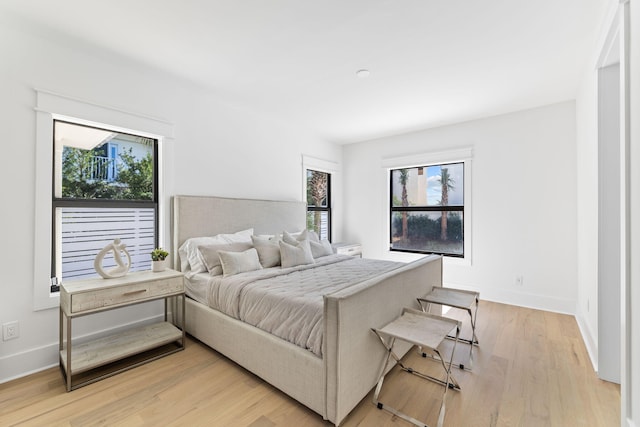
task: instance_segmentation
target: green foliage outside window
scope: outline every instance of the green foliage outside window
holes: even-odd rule
[[[143,158],[137,159],[132,153],[132,149],[125,150],[119,154],[120,160],[115,167],[117,171],[117,179],[113,181],[95,178],[92,174],[92,165],[97,155],[94,150],[89,151],[71,147],[65,147],[63,152],[62,171],[62,198],[89,199],[140,200],[153,200],[153,158],[151,153],[147,153]]]

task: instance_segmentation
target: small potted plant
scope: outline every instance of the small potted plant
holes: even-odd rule
[[[169,254],[168,252],[161,248],[156,248],[151,252],[152,264],[152,271],[157,272],[164,271],[168,266],[168,260],[167,258]]]

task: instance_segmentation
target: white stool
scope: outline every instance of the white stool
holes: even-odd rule
[[[429,309],[431,304],[440,304],[467,311],[471,319],[472,335],[471,339],[460,338],[458,340],[470,344],[469,363],[469,370],[473,365],[473,345],[479,346],[479,343],[475,332],[477,313],[479,302],[479,292],[440,287],[434,286],[431,292],[425,296],[417,299],[421,309],[426,313]],[[465,369],[464,364],[459,364],[459,369]],[[475,311],[471,310],[475,304]]]
[[[418,426],[429,427],[423,423],[394,408],[384,405],[378,398],[391,357],[393,357],[402,370],[445,386],[438,421],[438,427],[442,427],[444,421],[446,392],[450,388],[460,391],[460,386],[451,374],[451,365],[460,331],[461,323],[458,321],[408,308],[404,308],[401,316],[380,329],[372,328],[372,331],[376,334],[387,351],[387,356],[383,364],[381,374],[374,393],[373,402],[379,409],[383,409]],[[446,374],[446,379],[442,380],[419,372],[403,364],[401,360],[392,350],[396,339],[416,345],[435,354],[440,361]],[[448,363],[443,359],[438,348],[450,333],[455,333],[455,343]]]

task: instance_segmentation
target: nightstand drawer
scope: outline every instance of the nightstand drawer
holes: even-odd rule
[[[353,247],[348,247],[338,248],[337,253],[345,255],[359,255],[363,252],[362,251],[360,246],[351,246]]]
[[[71,295],[70,313],[73,314],[105,307],[114,306],[160,297],[177,293],[183,291],[183,279],[182,276],[175,277],[162,280],[127,284],[127,285],[109,287],[88,292],[82,292]]]

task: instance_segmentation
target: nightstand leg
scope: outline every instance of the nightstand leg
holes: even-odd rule
[[[59,351],[63,351],[63,341],[64,337],[63,332],[63,311],[61,307],[59,309]]]
[[[66,327],[67,331],[66,342],[66,354],[67,360],[66,366],[67,370],[66,374],[67,384],[67,392],[71,391],[72,387],[72,383],[71,350],[72,345],[71,332],[71,319],[67,317],[66,320]]]
[[[185,319],[186,305],[185,303],[186,297],[184,293],[180,296],[182,300],[182,311],[181,315],[182,319],[181,321],[182,337],[182,342],[183,348],[186,347],[186,321]]]

